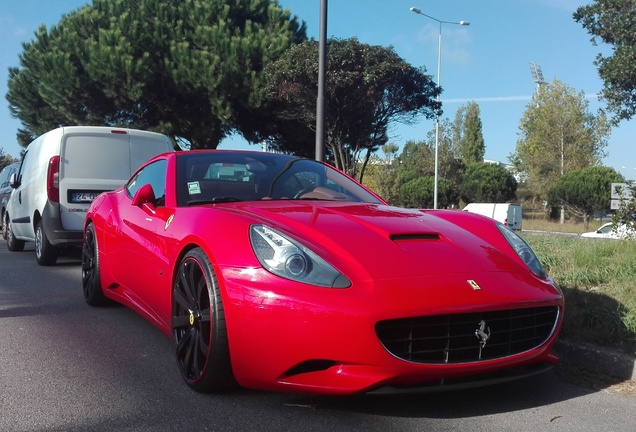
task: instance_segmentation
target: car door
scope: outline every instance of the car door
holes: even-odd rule
[[[153,299],[153,290],[164,282],[162,278],[163,274],[164,264],[160,250],[161,243],[157,233],[162,232],[165,222],[153,212],[151,207],[133,205],[133,199],[138,190],[146,184],[151,184],[156,198],[154,206],[163,206],[163,196],[165,192],[166,166],[166,159],[161,159],[146,166],[135,175],[126,185],[119,197],[113,222],[117,225],[118,230],[117,240],[112,243],[111,249],[113,262],[114,276],[118,282],[126,288],[130,297],[142,308],[152,314],[156,315],[156,303]]]

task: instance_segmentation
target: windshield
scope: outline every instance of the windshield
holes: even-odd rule
[[[184,152],[178,156],[177,171],[178,206],[237,201],[270,200],[324,200],[381,203],[378,198],[359,184],[326,164],[293,156],[270,153],[212,151],[195,152]]]

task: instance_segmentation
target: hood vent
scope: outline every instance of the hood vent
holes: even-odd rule
[[[440,240],[439,234],[435,233],[412,233],[408,234],[396,234],[390,235],[390,239],[395,242],[419,240],[428,240],[426,241],[435,240]]]

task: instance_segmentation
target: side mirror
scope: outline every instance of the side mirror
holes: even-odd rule
[[[9,184],[11,188],[15,189],[19,187],[20,185],[20,183],[18,179],[17,178],[16,173],[12,173],[10,176],[9,180]]]
[[[143,207],[150,211],[151,213],[155,213],[155,203],[154,205],[156,199],[153,188],[150,184],[146,184],[139,188],[132,199],[132,206]]]

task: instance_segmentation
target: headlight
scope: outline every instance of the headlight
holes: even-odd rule
[[[263,225],[251,225],[250,230],[250,239],[254,253],[263,267],[274,274],[287,279],[314,285],[336,288],[348,288],[351,284],[349,280],[323,259],[306,247],[270,227]]]
[[[536,275],[542,278],[546,278],[547,274],[536,255],[529,245],[518,235],[508,228],[500,224],[497,224],[499,229],[508,242],[513,248],[517,254],[531,270]]]

